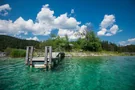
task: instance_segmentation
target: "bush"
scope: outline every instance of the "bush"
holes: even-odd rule
[[[26,51],[22,49],[18,49],[8,48],[4,51],[9,54],[8,55],[8,56],[13,57],[25,57],[26,53]]]
[[[26,51],[21,49],[12,49],[11,53],[10,54],[11,57],[25,57]]]
[[[6,55],[9,56],[12,50],[13,49],[8,47],[3,51],[6,52]]]

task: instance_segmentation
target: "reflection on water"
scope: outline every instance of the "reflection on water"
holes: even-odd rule
[[[39,69],[31,68],[24,64],[24,59],[22,58],[13,59],[11,58],[0,58],[0,90],[134,90],[135,88],[135,57],[83,57],[81,58],[75,57],[73,58],[66,58],[57,66],[52,70],[48,71],[43,70],[45,69]]]

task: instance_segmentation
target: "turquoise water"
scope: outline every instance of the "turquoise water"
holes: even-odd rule
[[[118,57],[84,57],[80,58],[76,57],[72,58],[66,58],[56,67],[53,70],[47,71],[40,69],[31,68],[25,65],[24,64],[24,59],[22,58],[15,59],[11,58],[0,58],[0,90],[135,90],[135,57],[120,57],[116,56]]]

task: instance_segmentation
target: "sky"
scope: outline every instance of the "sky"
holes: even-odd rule
[[[86,30],[90,27],[101,40],[107,40],[107,41],[122,45],[126,45],[135,44],[135,0],[0,0],[0,34],[3,35],[8,35],[24,39],[31,40],[36,40],[40,41],[47,40],[50,36],[50,34],[55,34],[61,36],[59,37],[64,37],[66,33],[67,34],[70,40],[75,40],[78,38],[84,38],[80,36],[75,35],[78,33],[85,33],[85,29]]]

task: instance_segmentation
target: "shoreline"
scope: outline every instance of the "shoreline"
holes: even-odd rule
[[[96,56],[135,56],[135,53],[129,53],[121,52],[123,53],[113,52],[65,52],[65,57],[83,57]]]
[[[131,53],[132,52],[120,52],[122,53],[116,52],[103,51],[101,52],[63,52],[65,53],[65,57],[83,57],[96,56],[135,56],[135,52]],[[0,56],[0,58],[8,58],[6,57],[15,58],[26,58],[24,57],[16,57],[4,56]],[[32,57],[36,56],[38,55],[35,55]],[[43,56],[42,54],[41,56]]]

